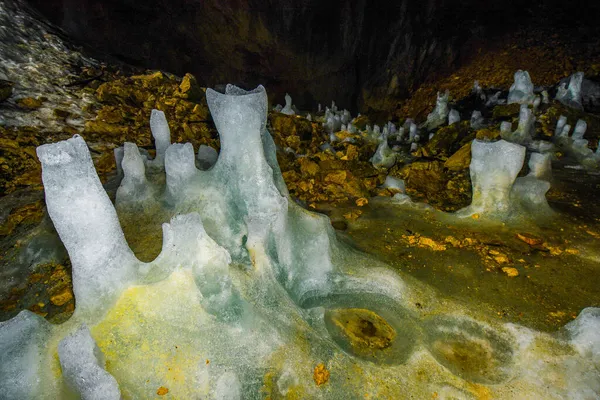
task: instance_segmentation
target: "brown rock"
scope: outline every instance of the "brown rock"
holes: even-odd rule
[[[32,110],[40,108],[42,104],[42,100],[29,97],[27,97],[17,100],[17,105],[23,109]]]
[[[469,167],[471,160],[471,141],[462,147],[455,153],[449,158],[448,158],[444,164],[444,167],[450,170],[457,171],[465,169]]]
[[[328,382],[328,381],[330,377],[330,372],[328,371],[323,363],[319,363],[314,369],[313,378],[318,387],[319,386],[320,386]]]

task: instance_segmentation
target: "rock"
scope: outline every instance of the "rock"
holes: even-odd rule
[[[516,103],[505,105],[498,105],[494,107],[493,112],[493,118],[500,120],[505,120],[509,119],[513,117],[518,117],[520,110],[520,104]]]
[[[450,170],[455,171],[465,170],[469,167],[471,159],[471,141],[462,147],[449,158],[448,158],[444,164],[444,167]]]
[[[30,97],[25,97],[27,98],[22,98],[18,100],[17,101],[17,105],[21,108],[28,110],[34,110],[40,108],[42,105],[42,101],[43,100]]]
[[[461,121],[461,122],[440,128],[423,148],[423,155],[429,157],[433,157],[444,160],[474,138],[474,133],[470,130],[470,121]]]
[[[2,102],[6,100],[12,95],[13,89],[14,84],[12,82],[5,80],[0,79],[0,102]]]
[[[179,90],[176,94],[176,96],[186,99],[190,101],[197,102],[202,101],[205,97],[204,92],[198,84],[196,79],[191,73],[186,73],[183,78],[179,86]]]
[[[502,267],[502,271],[509,277],[517,277],[519,274],[518,270],[516,268],[512,267]]]
[[[314,369],[313,378],[317,386],[320,386],[328,382],[330,377],[330,372],[328,371],[323,363],[319,363]]]

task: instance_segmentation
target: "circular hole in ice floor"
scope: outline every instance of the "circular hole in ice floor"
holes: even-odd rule
[[[310,302],[312,307],[321,306],[325,308],[324,319],[325,326],[332,339],[344,352],[358,358],[380,364],[401,364],[407,361],[413,350],[418,334],[414,319],[406,309],[387,297],[371,293],[354,293],[330,295],[319,300],[313,298]]]
[[[510,376],[513,358],[513,350],[509,340],[491,328],[470,319],[447,316],[436,316],[428,319],[424,322],[425,336],[425,343],[429,350],[438,362],[443,365],[456,375],[475,383],[494,384],[506,381]]]

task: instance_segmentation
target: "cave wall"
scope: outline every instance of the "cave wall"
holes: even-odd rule
[[[470,38],[492,38],[534,18],[525,6],[534,3],[520,0],[464,0],[460,2],[445,0],[406,0],[394,1],[372,0],[131,0],[28,0],[32,5],[81,44],[118,58],[130,64],[172,72],[179,75],[192,72],[203,86],[213,86],[230,82],[246,87],[253,87],[260,83],[266,86],[272,101],[282,103],[286,91],[292,95],[295,104],[304,109],[316,108],[318,102],[327,104],[334,100],[341,106],[353,110],[388,110],[395,100],[406,96],[429,75],[452,70]]]

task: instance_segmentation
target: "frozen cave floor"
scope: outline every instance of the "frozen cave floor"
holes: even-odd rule
[[[550,332],[556,331],[577,316],[584,307],[600,307],[600,287],[596,284],[600,269],[600,218],[597,214],[595,193],[600,186],[600,174],[568,168],[554,164],[553,169],[553,186],[547,196],[550,205],[558,214],[544,223],[525,221],[510,224],[490,223],[473,219],[462,222],[448,218],[443,212],[407,205],[393,204],[385,198],[374,198],[366,206],[317,204],[317,211],[329,216],[339,238],[348,245],[390,266],[405,279],[414,279],[433,287],[442,295],[469,308],[476,307],[492,319],[520,324],[533,329]],[[0,245],[6,247],[16,240],[24,245],[6,254],[5,259],[27,259],[28,247],[36,247],[45,254],[35,254],[38,260],[45,258],[54,260],[46,264],[38,262],[34,269],[2,270],[5,281],[23,282],[0,300],[0,321],[9,319],[24,309],[29,309],[56,323],[67,321],[74,309],[74,302],[66,292],[71,291],[70,264],[65,249],[47,216],[39,225],[13,236],[0,238]],[[117,211],[127,242],[139,260],[149,262],[160,254],[163,239],[161,225],[173,216],[164,208],[158,207],[133,213],[118,207]],[[105,186],[112,200],[120,179],[113,177]],[[20,196],[29,196],[33,194],[24,192]]]

